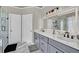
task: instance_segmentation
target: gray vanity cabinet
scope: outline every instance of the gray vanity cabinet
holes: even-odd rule
[[[59,42],[52,39],[49,39],[49,44],[50,44],[56,47],[65,53],[79,53],[79,50],[73,48],[64,44]]]
[[[40,48],[42,52],[47,53],[47,43],[45,41],[41,40],[40,41]]]
[[[47,48],[48,42],[48,38],[42,35],[40,35],[40,48],[42,52],[47,53]]]
[[[49,44],[48,45],[48,51],[46,52],[51,53],[64,53],[53,46]]]
[[[48,40],[47,37],[44,36],[35,32],[34,33],[34,42],[40,50],[44,53],[48,52],[47,51],[47,44]]]
[[[53,40],[57,38],[51,39],[49,38],[35,32],[34,33],[34,41],[38,48],[44,53],[79,53],[79,50],[76,49],[66,45],[55,40]]]
[[[48,37],[44,36],[40,34],[40,40],[42,40],[47,43],[48,43]]]
[[[67,51],[66,51],[60,47],[63,46],[59,44],[59,42],[58,42],[53,39],[50,39],[49,37],[49,44],[56,47],[57,48],[63,52],[63,53],[67,53]],[[63,48],[64,48],[65,47],[63,47]]]
[[[39,36],[40,38],[39,34],[34,32],[34,42],[37,46],[39,49],[40,45],[39,46],[40,43]]]

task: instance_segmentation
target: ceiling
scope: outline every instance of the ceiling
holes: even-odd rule
[[[33,6],[14,6],[20,8],[32,7]],[[43,8],[43,6],[35,6],[33,7]]]
[[[39,10],[38,9],[40,10],[40,8],[42,12],[45,13],[57,7],[58,6],[14,6],[21,9],[25,9],[24,8],[27,10],[31,10],[34,8],[32,7],[35,7],[34,10]],[[30,8],[31,8],[32,9],[30,9]],[[37,9],[35,9],[35,8],[36,8]]]

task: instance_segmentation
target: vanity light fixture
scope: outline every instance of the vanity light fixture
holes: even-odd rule
[[[47,12],[46,11],[46,15],[47,15],[54,12],[54,11],[59,9],[59,7],[57,7],[53,9]]]

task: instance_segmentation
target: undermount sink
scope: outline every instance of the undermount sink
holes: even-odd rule
[[[76,39],[72,39],[64,37],[59,37],[58,35],[57,39],[58,38],[65,41],[70,42],[78,42],[78,40]]]
[[[68,38],[61,36],[63,35],[53,34],[52,31],[43,30],[45,31],[39,30],[42,32],[43,32],[48,35],[54,37],[58,38],[60,40],[66,41],[66,42],[74,44],[79,43],[79,40],[75,39]]]
[[[69,44],[73,46],[79,47],[79,41],[77,39],[73,39],[62,37],[57,37],[57,38],[66,42],[66,44]]]

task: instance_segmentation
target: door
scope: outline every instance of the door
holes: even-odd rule
[[[21,15],[11,14],[9,14],[9,44],[13,44],[19,42],[21,42]]]
[[[23,42],[27,42],[29,45],[29,43],[33,43],[32,37],[33,39],[32,35],[33,31],[32,33],[32,14],[27,14],[29,15],[22,15],[22,40]]]

